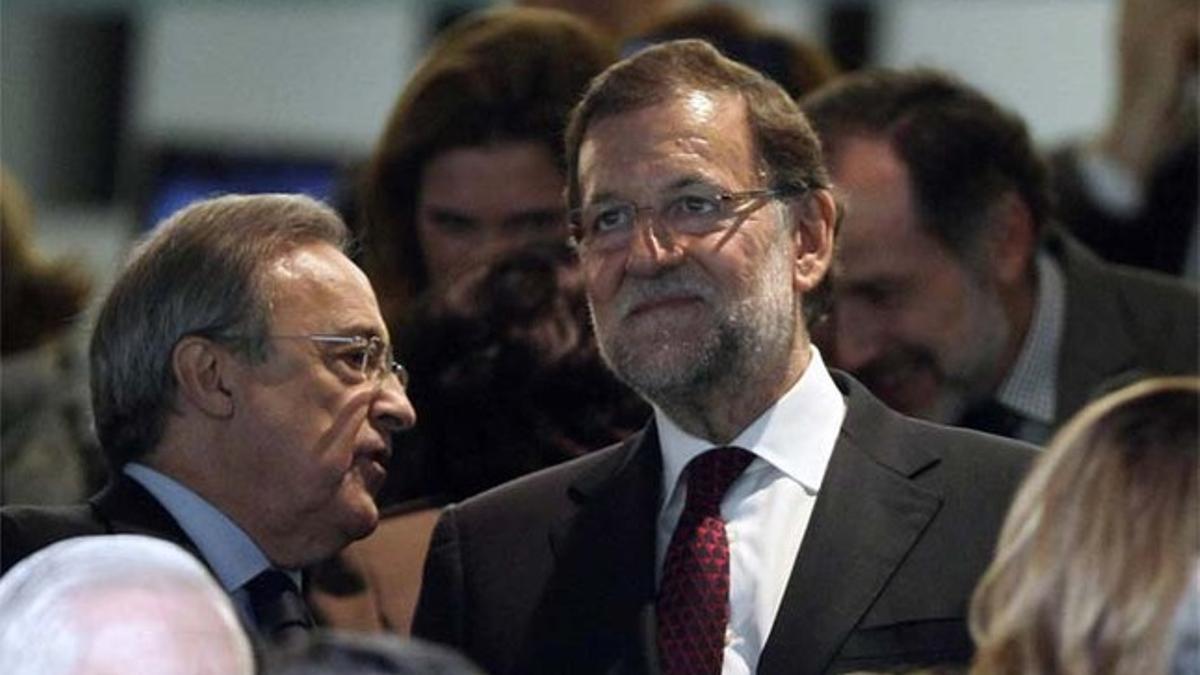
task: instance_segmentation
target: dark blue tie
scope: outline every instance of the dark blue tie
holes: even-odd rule
[[[267,639],[274,642],[290,642],[301,638],[313,627],[314,623],[308,608],[295,584],[284,572],[276,569],[269,569],[260,573],[245,585],[249,595],[249,602],[258,631]]]

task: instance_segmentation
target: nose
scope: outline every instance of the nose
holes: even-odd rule
[[[851,301],[836,302],[832,314],[834,329],[832,339],[835,346],[833,361],[838,367],[851,372],[856,372],[874,361],[883,351],[885,339],[883,327],[884,323],[877,313],[857,302]]]
[[[644,276],[653,276],[665,267],[671,267],[680,263],[684,256],[682,247],[673,235],[663,225],[656,226],[657,214],[651,213],[643,213],[637,224],[628,248],[625,268],[628,273]]]
[[[417,419],[416,412],[407,395],[404,387],[396,376],[389,374],[383,380],[375,398],[372,403],[369,413],[372,421],[377,428],[388,434],[412,428],[415,424]]]

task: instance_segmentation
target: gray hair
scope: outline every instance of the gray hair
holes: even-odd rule
[[[230,195],[196,202],[166,219],[136,247],[101,307],[90,344],[91,389],[97,434],[112,470],[152,452],[161,439],[167,417],[174,405],[176,384],[171,366],[172,353],[180,338],[199,334],[228,344],[250,360],[261,361],[268,356],[269,299],[261,281],[268,265],[283,255],[308,243],[326,242],[345,252],[349,244],[349,232],[339,216],[324,204],[303,195],[270,194],[266,195]]]
[[[173,543],[140,535],[101,535],[67,539],[52,545],[23,560],[0,579],[0,671],[9,675],[69,675],[101,664],[116,669],[145,663],[146,657],[165,658],[179,669],[171,672],[251,674],[255,665],[250,645],[229,598],[198,560]],[[191,632],[163,623],[159,609],[173,603],[204,624],[204,632]],[[152,608],[130,601],[134,594],[155,598]],[[136,646],[112,639],[114,632],[136,639]]]

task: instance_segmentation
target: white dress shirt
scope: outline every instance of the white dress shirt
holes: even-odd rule
[[[845,403],[814,345],[809,365],[794,386],[729,444],[747,449],[757,457],[731,486],[721,505],[730,547],[730,620],[726,633],[722,675],[748,675],[754,672],[780,605],[846,411]],[[658,518],[656,564],[660,580],[666,550],[685,502],[686,486],[679,479],[689,460],[714,447],[711,442],[686,434],[656,406],[655,415],[663,457],[663,494],[667,496]]]

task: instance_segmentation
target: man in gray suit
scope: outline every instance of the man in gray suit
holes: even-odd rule
[[[832,176],[847,205],[836,268],[833,320],[827,339],[832,363],[854,374],[875,394],[902,412],[943,423],[955,423],[1036,442],[1044,441],[1054,428],[1105,388],[1142,375],[1196,373],[1200,303],[1194,287],[1161,275],[1105,263],[1052,225],[1052,201],[1047,194],[1045,171],[1022,121],[968,86],[936,71],[882,71],[849,75],[808,96],[802,103],[824,144]]]
[[[350,238],[344,222],[329,207],[300,195],[229,195],[194,203],[163,222],[139,244],[102,305],[90,345],[92,399],[98,435],[112,471],[110,483],[85,504],[52,508],[10,506],[0,510],[0,571],[57,540],[92,534],[140,533],[175,542],[202,560],[230,595],[245,621],[262,638],[284,638],[302,633],[313,622],[299,598],[303,570],[371,532],[380,518],[373,498],[384,480],[392,433],[415,423],[415,414],[404,391],[404,373],[392,359],[389,337],[368,279],[345,254]]]
[[[413,632],[457,646],[494,673],[813,673],[967,661],[972,650],[963,619],[970,592],[990,557],[997,529],[1032,451],[1010,440],[913,421],[887,409],[851,378],[827,370],[805,327],[805,317],[819,316],[838,214],[816,136],[784,90],[697,40],[654,46],[602,73],[573,113],[567,134],[568,196],[573,230],[600,348],[611,369],[655,406],[652,422],[625,442],[495,489],[446,510],[433,536]]]

